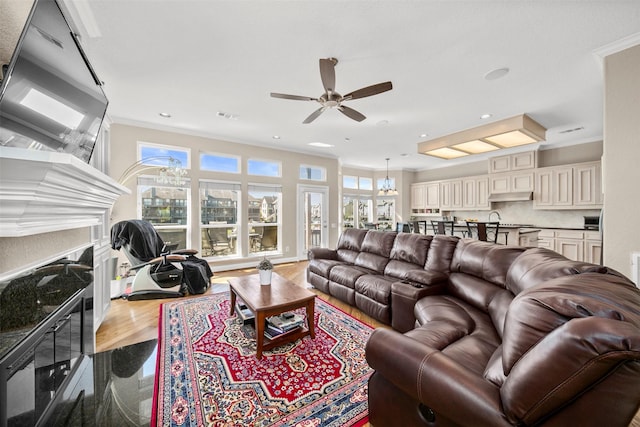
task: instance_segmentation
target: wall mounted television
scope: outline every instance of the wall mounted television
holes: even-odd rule
[[[0,145],[5,146],[67,153],[89,162],[108,103],[100,82],[56,0],[35,0],[10,62],[4,71],[0,93]]]

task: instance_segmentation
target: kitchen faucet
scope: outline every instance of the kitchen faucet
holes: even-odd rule
[[[488,221],[492,222],[491,221],[491,217],[493,214],[497,215],[498,221],[502,220],[501,219],[501,217],[498,211],[496,210],[492,210],[491,212],[490,210],[488,217]]]

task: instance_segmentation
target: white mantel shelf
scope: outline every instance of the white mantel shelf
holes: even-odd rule
[[[119,196],[123,194],[129,194],[130,190],[98,170],[69,154],[53,152],[28,150],[20,148],[0,147],[0,237],[16,237],[96,225],[101,223]]]

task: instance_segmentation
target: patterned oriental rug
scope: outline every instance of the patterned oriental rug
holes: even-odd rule
[[[228,291],[203,297],[164,303],[160,309],[158,353],[152,426],[295,426],[303,427],[326,426],[361,426],[368,421],[367,382],[372,371],[366,363],[364,348],[372,328],[319,298],[315,302],[315,339],[307,337],[265,352],[259,361],[255,354],[255,331],[252,325],[244,325],[237,315],[229,317],[230,304]]]

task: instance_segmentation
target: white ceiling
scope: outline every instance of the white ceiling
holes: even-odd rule
[[[385,157],[390,157],[389,169],[424,169],[448,166],[454,163],[417,154],[417,143],[489,122],[526,113],[548,129],[545,146],[581,143],[603,139],[603,73],[595,51],[626,38],[632,44],[640,42],[640,1],[553,1],[549,0],[471,1],[351,1],[81,0],[66,0],[73,14],[81,13],[79,29],[90,60],[104,84],[110,102],[109,113],[115,122],[142,125],[243,143],[261,145],[340,158],[343,165],[380,169],[385,167]],[[318,98],[323,92],[317,60],[336,56],[336,90],[342,94],[390,79],[394,86],[392,91],[344,103],[368,117],[362,122],[353,121],[332,108],[308,125],[301,122],[319,106],[316,102],[270,98],[270,91]],[[511,71],[499,80],[484,80],[486,72],[506,66]],[[307,146],[310,141],[335,145],[324,149]],[[486,112],[494,115],[486,121],[478,117]],[[579,127],[583,130],[565,134],[559,132]],[[237,116],[231,119],[219,117],[218,112]],[[170,112],[171,118],[160,118],[159,112]],[[462,163],[483,158],[473,155]]]

